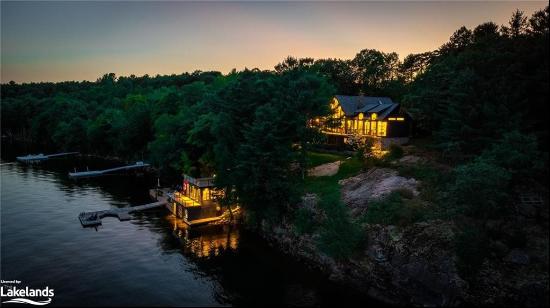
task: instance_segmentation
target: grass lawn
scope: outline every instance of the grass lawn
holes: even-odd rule
[[[339,195],[340,189],[338,182],[339,180],[353,176],[357,174],[361,171],[363,164],[361,161],[356,158],[345,159],[344,156],[340,156],[331,154],[320,154],[323,155],[330,155],[334,157],[338,157],[343,160],[338,171],[338,173],[332,176],[310,177],[306,177],[304,184],[304,191],[307,193],[315,193],[322,199],[336,193]]]
[[[315,167],[326,163],[334,162],[339,160],[343,160],[347,157],[346,156],[337,154],[321,153],[317,152],[308,152],[307,155],[307,163],[309,168]]]

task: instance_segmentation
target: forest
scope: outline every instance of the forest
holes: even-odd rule
[[[227,73],[199,71],[167,76],[118,76],[109,72],[93,82],[81,81],[22,83],[9,82],[1,85],[1,125],[3,137],[35,143],[53,150],[68,150],[129,160],[145,160],[154,164],[162,174],[179,175],[184,172],[195,176],[216,174],[217,184],[235,193],[228,195],[262,217],[277,217],[298,200],[310,149],[322,141],[322,136],[307,124],[308,119],[328,114],[328,100],[335,94],[387,96],[400,103],[413,116],[415,123],[414,136],[429,140],[428,146],[440,154],[439,158],[455,166],[452,185],[444,189],[449,200],[455,200],[453,209],[478,217],[490,217],[501,212],[510,188],[538,183],[547,178],[548,157],[549,39],[549,11],[548,7],[529,16],[519,11],[513,13],[508,24],[483,23],[472,29],[461,27],[438,50],[408,55],[401,61],[398,54],[369,49],[360,50],[353,59],[286,58],[271,70],[248,69]]]

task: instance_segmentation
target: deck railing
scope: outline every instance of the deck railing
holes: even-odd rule
[[[213,187],[214,185],[214,177],[196,178],[186,175],[184,175],[184,181],[186,181],[193,185],[197,186],[201,188],[206,187]]]

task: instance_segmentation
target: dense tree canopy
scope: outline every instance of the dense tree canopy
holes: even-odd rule
[[[196,176],[216,174],[218,184],[234,192],[229,198],[237,197],[250,206],[279,211],[294,198],[294,181],[301,179],[305,166],[305,154],[315,133],[307,125],[308,119],[328,113],[327,102],[333,94],[388,96],[403,105],[414,118],[417,135],[433,135],[433,144],[449,157],[472,163],[458,169],[458,185],[452,189],[459,194],[478,189],[467,180],[470,175],[478,176],[480,184],[504,186],[518,181],[518,176],[526,176],[517,166],[538,170],[545,169],[531,163],[537,161],[548,164],[543,153],[548,153],[547,128],[549,77],[548,65],[549,7],[528,18],[520,11],[514,12],[508,25],[501,26],[488,22],[471,29],[462,26],[438,50],[408,55],[401,61],[396,53],[365,49],[349,60],[336,59],[286,58],[271,71],[247,70],[223,75],[218,72],[197,72],[166,76],[119,76],[107,73],[96,81],[18,84],[11,82],[1,86],[2,135],[46,145],[53,149],[74,150],[131,159],[151,160],[161,171],[178,174],[185,172]],[[503,153],[522,144],[526,147],[510,156]],[[474,155],[483,155],[483,159],[467,161]],[[490,171],[496,179],[482,177]],[[496,187],[488,186],[487,195]]]
[[[548,7],[544,11],[536,12],[529,20],[518,10],[512,15],[509,25],[500,27],[490,22],[479,25],[473,31],[463,27],[456,31],[447,43],[434,53],[426,70],[415,78],[403,100],[404,104],[417,120],[417,127],[425,133],[433,134],[436,138],[436,144],[447,153],[477,154],[505,133],[516,130],[523,133],[534,133],[546,152],[548,148],[548,132],[546,124],[548,112],[549,77],[548,64]]]

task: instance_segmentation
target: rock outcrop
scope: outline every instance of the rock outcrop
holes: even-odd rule
[[[341,162],[342,161],[335,161],[337,162],[328,163],[317,166],[308,170],[308,175],[311,176],[317,177],[322,176],[330,176],[334,175],[338,172]]]
[[[394,304],[409,304],[427,306],[455,306],[461,303],[468,285],[458,274],[454,264],[452,252],[453,227],[452,223],[438,222],[434,224],[420,223],[401,230],[393,226],[365,225],[369,243],[362,255],[346,260],[338,261],[320,252],[315,245],[317,235],[297,235],[290,226],[278,227],[269,231],[270,239],[286,253],[325,273],[331,280],[359,291],[384,302]]]
[[[318,247],[320,237],[319,233],[307,234],[298,234],[292,225],[288,223],[276,226],[263,226],[263,235],[284,252],[302,261],[308,266],[324,273],[333,281],[390,304],[424,306],[457,306],[470,304],[496,306],[507,305],[536,306],[548,306],[548,228],[530,221],[520,229],[530,236],[522,240],[518,235],[518,225],[527,218],[518,214],[519,221],[487,220],[484,227],[489,233],[498,234],[502,237],[491,240],[488,248],[491,252],[477,274],[466,281],[457,269],[456,235],[460,230],[453,221],[434,220],[416,223],[402,227],[365,224],[361,226],[368,242],[360,254],[346,260],[337,260],[323,253]],[[353,211],[364,213],[369,202],[382,199],[396,189],[409,189],[414,196],[418,195],[418,181],[399,176],[395,170],[378,168],[341,181],[343,202]],[[303,197],[301,206],[309,211],[315,223],[320,224],[327,219],[326,214],[318,205],[318,196],[311,194]],[[509,243],[524,245],[520,248]]]
[[[385,168],[373,168],[367,172],[340,181],[343,202],[351,209],[353,215],[356,216],[366,212],[367,208],[369,202],[382,199],[386,197],[392,192],[398,189],[404,189],[408,190],[416,197],[419,193],[418,189],[419,181],[413,178],[408,179],[399,175],[396,170]]]

